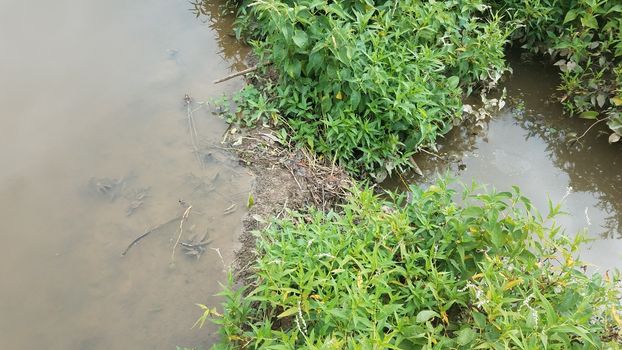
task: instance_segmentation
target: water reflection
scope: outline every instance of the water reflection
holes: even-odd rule
[[[234,62],[231,66],[231,71],[239,71],[245,68],[244,60],[250,48],[239,44],[235,36],[234,29],[235,11],[232,6],[226,4],[221,1],[211,1],[198,0],[190,2],[191,10],[197,18],[207,24],[211,30],[218,34],[216,38],[221,49],[218,53],[223,59],[229,62]]]
[[[596,209],[605,215],[604,220],[600,224],[602,231],[599,236],[604,239],[610,238],[622,239],[622,196],[622,176],[619,165],[622,148],[619,144],[609,145],[607,139],[609,133],[606,126],[595,127],[578,142],[572,142],[577,134],[581,135],[589,126],[591,122],[564,116],[560,104],[537,101],[533,101],[535,96],[545,96],[550,95],[557,83],[556,73],[536,63],[519,68],[521,72],[528,70],[533,74],[544,78],[540,83],[544,92],[526,93],[529,89],[528,82],[516,75],[512,84],[508,85],[508,94],[519,97],[513,104],[519,104],[520,108],[514,107],[513,113],[517,124],[527,131],[525,139],[544,140],[547,146],[546,150],[552,163],[568,175],[570,185],[574,191],[591,193],[597,198]]]
[[[468,125],[455,128],[442,141],[438,151],[443,159],[421,154],[416,160],[425,175],[423,179],[414,173],[404,175],[407,182],[430,182],[439,174],[447,171],[467,183],[474,181],[494,186],[499,189],[506,189],[513,185],[519,185],[525,194],[530,197],[541,211],[546,211],[548,198],[558,202],[571,190],[564,202],[568,215],[559,219],[570,234],[587,228],[589,235],[596,239],[583,254],[585,259],[605,268],[621,267],[622,236],[622,179],[619,160],[622,150],[621,145],[608,145],[606,128],[594,128],[582,141],[571,146],[568,141],[574,132],[580,134],[591,124],[587,121],[564,116],[560,105],[551,98],[557,84],[557,73],[538,63],[522,63],[515,60],[512,64],[514,73],[505,84],[509,98],[507,107],[486,123],[483,128]],[[393,187],[399,186],[401,181],[392,178]]]

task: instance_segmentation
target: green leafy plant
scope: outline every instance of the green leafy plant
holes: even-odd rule
[[[242,4],[240,20],[254,25],[244,25],[261,62],[270,62],[279,75],[274,84],[260,85],[261,93],[249,90],[243,92],[256,106],[247,105],[250,114],[237,117],[248,125],[278,110],[291,140],[339,162],[353,173],[374,175],[411,166],[409,157],[422,147],[434,148],[436,139],[446,133],[461,116],[461,97],[489,80],[496,82],[504,71],[503,49],[510,31],[503,29],[500,20],[482,1],[470,0],[434,2],[406,1],[395,2],[381,1],[259,0]]]
[[[274,104],[271,100],[265,93],[260,91],[252,85],[248,85],[235,94],[231,100],[225,97],[212,101],[212,105],[216,107],[218,113],[229,123],[241,124],[247,127],[252,127],[259,124],[268,125],[277,125],[280,118],[279,112]]]
[[[487,192],[473,185],[460,195],[442,180],[426,189],[412,187],[408,193],[379,199],[370,189],[356,189],[340,211],[321,212],[312,208],[308,213],[291,212],[286,219],[276,221],[267,229],[256,234],[259,258],[253,266],[255,274],[243,289],[226,288],[222,294],[226,298],[223,315],[214,319],[221,326],[222,341],[214,349],[486,349],[594,349],[617,348],[620,328],[618,275],[585,274],[576,255],[583,236],[567,237],[553,220],[562,207],[550,203],[548,216],[542,217],[515,186],[511,192]]]
[[[562,2],[555,0],[456,0],[439,2],[360,0],[334,2],[323,0],[243,0],[229,2],[239,7],[237,36],[245,36],[262,62],[271,62],[278,75],[274,83],[260,86],[261,92],[243,91],[242,95],[257,104],[242,103],[234,119],[248,125],[278,116],[291,140],[337,160],[354,174],[379,176],[396,168],[402,169],[411,166],[410,156],[421,148],[434,148],[436,140],[449,130],[461,114],[461,98],[473,90],[498,80],[505,68],[503,50],[508,40],[530,51],[550,56],[560,69],[562,101],[568,112],[587,119],[605,118],[613,133],[608,140],[615,143],[622,137],[622,74],[622,0],[575,0]]]

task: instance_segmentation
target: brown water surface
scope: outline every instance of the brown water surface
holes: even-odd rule
[[[0,2],[0,217],[0,349],[175,349],[175,345],[207,347],[214,339],[214,327],[202,330],[190,329],[200,310],[193,303],[217,304],[218,300],[212,296],[225,279],[223,263],[231,262],[251,179],[232,156],[216,148],[226,125],[198,103],[240,87],[240,79],[213,86],[212,81],[242,66],[243,49],[229,37],[231,19],[214,17],[204,22],[195,20],[187,0],[121,1],[70,1],[36,2],[7,0]],[[122,258],[121,251],[145,230],[179,216],[184,210],[179,201],[193,206],[184,227],[182,241],[194,235],[212,240],[199,260],[185,255],[179,247],[171,266],[173,245],[178,233],[179,219],[151,233]],[[197,132],[196,155],[190,135],[187,111],[183,99],[186,93],[193,97],[192,109]],[[235,204],[237,210],[227,216],[222,212]]]
[[[448,173],[468,185],[472,180],[500,190],[508,190],[513,185],[518,185],[526,196],[544,213],[548,213],[547,197],[556,203],[563,199],[565,211],[569,214],[558,219],[569,235],[587,228],[588,236],[596,240],[587,245],[581,257],[602,269],[622,268],[622,176],[621,169],[622,145],[608,145],[606,128],[594,128],[580,142],[570,146],[571,133],[581,134],[590,125],[590,121],[564,116],[560,103],[552,102],[558,80],[556,72],[539,63],[523,63],[515,58],[512,63],[514,73],[505,84],[508,96],[508,105],[500,112],[487,122],[484,129],[473,126],[461,126],[454,129],[441,142],[439,152],[446,160],[442,160],[429,156],[419,156],[416,161],[425,174],[423,179],[415,174],[406,174],[406,183],[429,183],[440,174]],[[397,187],[401,181],[393,177],[388,187]]]

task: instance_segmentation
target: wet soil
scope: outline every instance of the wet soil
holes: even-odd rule
[[[226,134],[225,143],[229,145],[229,149],[235,152],[244,166],[251,170],[254,175],[254,181],[252,185],[250,207],[243,221],[243,232],[240,238],[241,246],[236,252],[235,270],[240,284],[253,275],[251,267],[256,258],[254,232],[270,225],[273,220],[283,217],[290,210],[305,211],[310,205],[325,210],[332,209],[341,201],[352,183],[351,179],[341,168],[320,160],[309,152],[302,149],[297,149],[281,143],[270,128],[243,129],[242,131],[232,127]]]

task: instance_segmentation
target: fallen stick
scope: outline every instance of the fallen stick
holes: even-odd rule
[[[179,234],[175,243],[172,250],[171,259],[171,264],[174,265],[174,263],[175,251],[180,241],[181,237],[183,233],[183,225],[184,221],[188,218],[191,208],[192,210],[192,205],[190,205],[185,211],[182,216],[181,219],[179,227]]]
[[[195,125],[193,117],[193,111],[191,108],[192,99],[187,93],[184,98],[187,108],[187,115],[188,125],[190,136],[191,141],[194,153],[202,169],[204,166],[197,144],[198,134]]]
[[[187,248],[196,248],[201,247],[207,245],[211,243],[211,239],[210,241],[196,243],[194,244],[183,242],[179,242],[179,246],[180,245]]]
[[[217,84],[231,79],[236,77],[250,73],[257,70],[262,67],[267,66],[272,64],[272,62],[268,61],[268,62],[261,64],[259,64],[253,67],[237,72],[220,79],[214,81],[213,84]]]
[[[611,119],[611,117],[607,117],[598,120],[589,126],[581,136],[575,138],[570,142],[569,147],[573,147],[575,143],[579,141],[581,139],[586,136],[589,131],[596,125],[603,121],[606,121]]]
[[[121,254],[121,256],[125,256],[131,248],[141,240],[153,232],[175,221],[179,220],[183,216],[178,216],[168,221],[150,229],[143,234],[138,237],[130,243],[127,247]]]

